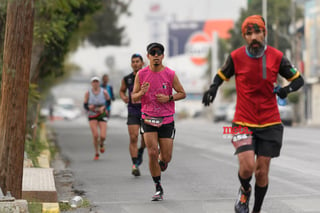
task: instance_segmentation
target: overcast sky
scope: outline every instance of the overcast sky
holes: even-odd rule
[[[106,72],[106,57],[114,57],[117,69],[121,69],[130,70],[130,58],[133,53],[140,53],[145,59],[146,55],[146,47],[148,43],[155,41],[163,43],[166,47],[167,37],[166,30],[168,29],[167,23],[173,20],[180,21],[192,20],[203,21],[210,19],[231,19],[236,20],[240,14],[240,8],[246,8],[247,0],[156,0],[132,0],[129,10],[133,14],[129,17],[122,17],[119,21],[119,25],[126,27],[125,35],[130,41],[130,47],[109,47],[111,46],[96,48],[89,46],[82,46],[73,54],[71,56],[70,60],[82,68],[83,72],[89,73],[91,74],[95,72]],[[155,27],[154,22],[150,22],[150,18],[154,18],[155,15],[159,23]],[[151,12],[151,7],[156,4],[160,7],[154,7],[155,11]],[[158,33],[159,37],[156,41],[152,36]]]
[[[130,41],[130,48],[134,51],[138,52],[145,51],[145,47],[149,42],[153,40],[150,35],[152,30],[157,30],[154,26],[150,27],[152,22],[148,21],[154,14],[161,14],[158,16],[163,17],[162,24],[172,20],[180,21],[193,20],[222,19],[231,19],[236,20],[240,14],[240,8],[245,8],[247,5],[247,0],[157,0],[159,1],[152,0],[132,0],[130,8],[132,15],[129,17],[123,17],[118,23],[126,27],[126,34]],[[153,14],[150,8],[157,3],[160,7]],[[163,37],[158,40],[163,42]],[[163,26],[159,26],[160,30]]]

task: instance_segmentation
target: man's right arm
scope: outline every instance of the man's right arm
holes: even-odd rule
[[[213,101],[215,98],[217,91],[219,87],[223,82],[224,81],[228,81],[234,74],[234,65],[232,60],[231,55],[229,55],[226,61],[222,67],[222,68],[218,70],[218,72],[215,76],[213,80],[213,82],[210,86],[210,90],[209,88],[204,94],[203,97],[202,102],[205,106],[209,106]]]
[[[138,72],[135,79],[134,84],[133,92],[132,93],[132,99],[134,102],[139,101],[140,101],[141,97],[148,91],[149,87],[150,86],[148,82],[143,82],[143,83],[140,87],[139,73],[140,72]]]
[[[129,99],[127,95],[126,94],[127,87],[125,83],[124,79],[122,79],[119,93],[121,99],[126,103],[130,102],[129,101]]]

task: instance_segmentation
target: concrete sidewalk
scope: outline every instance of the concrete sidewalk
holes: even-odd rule
[[[24,168],[23,173],[22,198],[30,202],[30,201],[41,202],[42,204],[42,212],[59,213],[60,211],[58,202],[57,193],[54,177],[53,168],[50,168],[51,155],[49,149],[49,145],[47,139],[47,131],[46,126],[43,122],[40,127],[40,140],[46,148],[39,154],[41,155],[37,157],[40,168]]]
[[[22,197],[24,199],[29,201],[46,202],[57,202],[57,193],[55,185],[53,173],[53,169],[51,168],[24,168],[23,174]]]

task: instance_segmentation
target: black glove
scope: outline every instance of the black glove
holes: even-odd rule
[[[274,89],[274,94],[275,92],[278,96],[279,97],[282,99],[286,98],[288,94],[288,92],[289,92],[287,87],[283,87],[283,88],[279,86],[276,86]]]
[[[89,111],[89,107],[88,103],[84,103],[83,106],[86,111]]]
[[[210,104],[211,103],[212,103],[215,98],[217,92],[218,86],[214,84],[210,86],[210,89],[205,92],[203,96],[202,102],[205,106],[209,106]]]

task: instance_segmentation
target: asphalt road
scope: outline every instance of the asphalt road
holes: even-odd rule
[[[174,143],[173,159],[168,168],[162,175],[162,183],[164,190],[164,200],[160,202],[152,202],[151,197],[154,192],[154,185],[148,169],[147,163],[148,159],[147,152],[144,153],[144,161],[140,168],[142,174],[139,178],[131,176],[131,161],[128,148],[129,139],[125,119],[113,118],[108,123],[106,152],[102,155],[99,161],[93,161],[94,153],[87,119],[83,117],[73,121],[56,121],[50,124],[56,131],[62,155],[67,156],[70,161],[69,167],[73,171],[78,187],[85,191],[88,198],[97,208],[98,213],[145,213],[149,212],[156,213],[232,213],[235,200],[239,185],[237,177],[237,159],[233,154],[234,150],[227,136],[223,136],[223,126],[231,125],[226,123],[215,124],[204,119],[176,121],[177,134]],[[286,127],[282,152],[280,157],[272,160],[270,175],[269,189],[263,205],[263,213],[320,213],[320,151],[319,128]],[[250,202],[251,208],[253,203],[253,195]],[[250,184],[254,185],[254,177]]]

